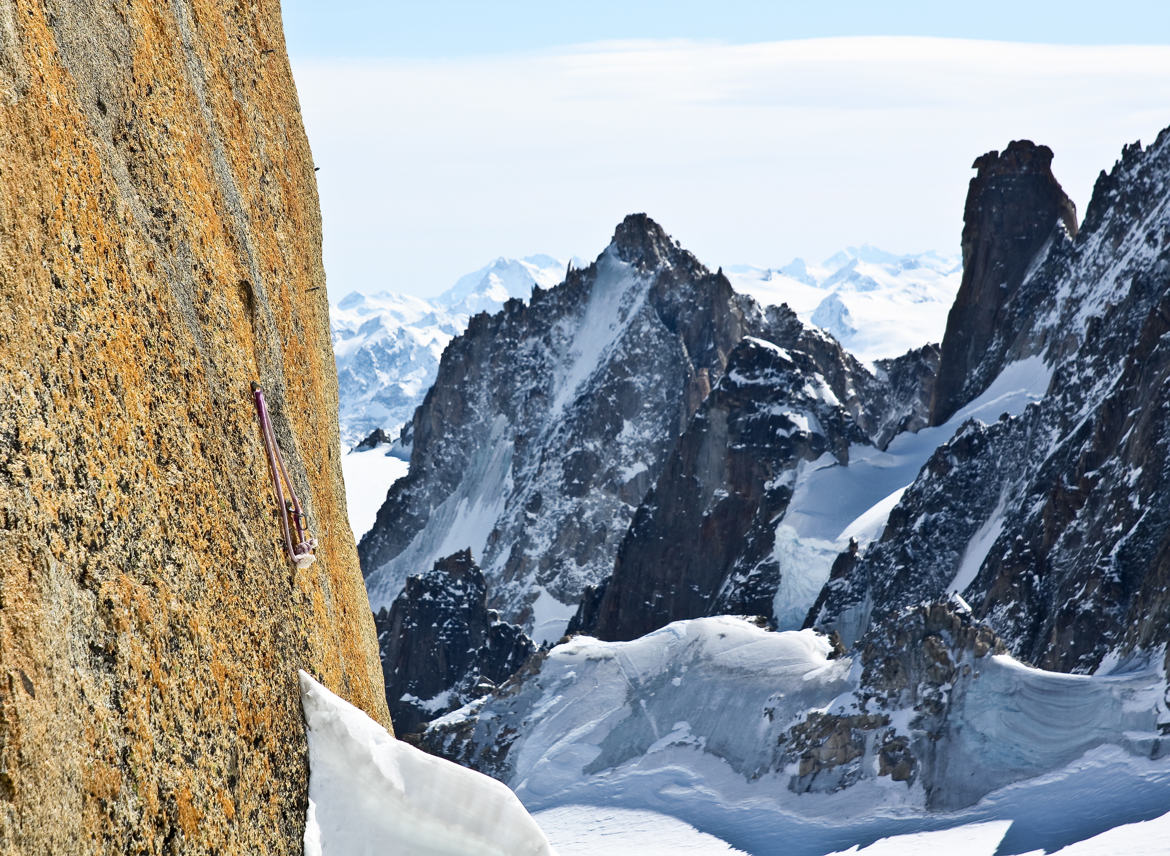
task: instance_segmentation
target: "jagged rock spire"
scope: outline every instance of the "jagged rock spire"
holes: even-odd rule
[[[964,227],[962,235],[963,278],[950,313],[942,346],[939,373],[931,409],[931,424],[942,424],[975,393],[968,383],[972,368],[978,364],[995,332],[1004,306],[1021,284],[1033,259],[1061,224],[1072,237],[1077,231],[1076,209],[1051,172],[1052,149],[1026,140],[1012,141],[1004,152],[991,151],[976,159],[972,166],[979,171],[970,183],[964,213]]]
[[[619,258],[643,270],[652,270],[663,266],[667,263],[672,252],[678,251],[677,245],[659,224],[644,213],[635,213],[626,216],[616,228],[612,241]]]

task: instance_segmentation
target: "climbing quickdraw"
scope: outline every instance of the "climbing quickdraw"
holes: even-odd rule
[[[308,568],[315,560],[316,539],[311,536],[307,528],[307,520],[286,469],[275,438],[263,391],[257,382],[252,382],[251,387],[268,461],[285,547],[291,561],[300,569]],[[284,495],[287,489],[288,498]]]

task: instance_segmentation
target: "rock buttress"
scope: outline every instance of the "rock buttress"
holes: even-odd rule
[[[278,2],[178,0],[173,5],[5,1],[0,3],[0,301],[7,323],[0,325],[0,753],[0,853],[301,853],[307,789],[305,742],[295,670],[301,666],[387,724],[373,627],[346,518],[336,418],[337,396],[321,260],[320,217],[312,162],[285,51]],[[263,448],[247,389],[255,378],[267,391],[276,432],[321,544],[315,566],[295,572],[278,546]]]
[[[941,425],[993,380],[997,369],[985,365],[985,351],[1006,322],[1002,310],[1024,280],[1030,266],[1061,226],[1070,237],[1077,233],[1076,209],[1051,172],[1052,149],[1025,140],[1011,142],[1002,154],[993,150],[974,160],[977,175],[971,179],[965,205],[962,239],[963,277],[948,319],[931,409],[931,425]]]

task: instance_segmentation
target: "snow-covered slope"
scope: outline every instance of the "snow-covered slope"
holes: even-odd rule
[[[394,435],[400,426],[409,421],[435,377],[442,352],[450,340],[465,329],[470,316],[482,311],[495,312],[510,298],[526,299],[535,285],[550,287],[563,277],[566,263],[540,254],[519,260],[500,257],[485,267],[461,277],[450,289],[432,300],[391,292],[371,294],[351,293],[331,307],[332,335],[339,382],[341,436],[343,444],[351,446],[378,427]]]
[[[589,805],[564,805],[538,812],[534,816],[555,847],[559,856],[691,856],[745,856],[745,854],[713,836],[702,832],[672,816],[652,811]]]
[[[766,305],[787,303],[804,322],[825,329],[861,360],[870,361],[898,356],[913,348],[941,340],[961,275],[960,259],[932,252],[899,256],[865,245],[844,249],[818,265],[808,265],[800,258],[779,269],[735,265],[724,269],[734,288]]]
[[[536,813],[561,805],[596,805],[668,813],[749,853],[821,854],[893,835],[999,821],[994,839],[1014,846],[1006,854],[1064,846],[1120,824],[1164,814],[1170,798],[1170,770],[1155,722],[1164,711],[1160,665],[1147,659],[1099,676],[1069,676],[1032,669],[984,647],[945,643],[955,669],[917,688],[918,702],[907,706],[904,691],[874,703],[883,690],[882,663],[905,639],[876,640],[872,654],[835,658],[829,640],[810,631],[771,633],[738,618],[718,617],[679,622],[632,642],[607,643],[581,636],[553,649],[535,673],[493,697],[478,701],[433,723],[423,744],[499,776]],[[918,740],[940,747],[930,766],[902,767],[901,748]],[[961,797],[928,813],[940,792]],[[941,721],[933,713],[941,703],[948,711]],[[928,634],[925,650],[941,650]],[[935,610],[935,618],[950,622],[947,612]]]
[[[385,500],[389,487],[407,473],[409,466],[406,460],[394,454],[389,454],[391,447],[385,444],[366,449],[356,449],[344,455],[342,461],[348,514],[353,537],[358,541],[373,525],[378,509]]]
[[[414,856],[553,856],[553,852],[540,828],[506,786],[488,777],[427,754],[390,736],[381,726],[301,671],[300,684],[309,748],[310,779],[304,844],[305,856],[357,856],[392,853]]]

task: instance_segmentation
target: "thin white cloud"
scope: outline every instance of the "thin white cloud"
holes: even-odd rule
[[[1097,172],[1112,165],[1123,143],[1152,136],[1170,121],[1170,48],[1053,46],[937,39],[867,37],[740,45],[686,42],[646,42],[587,45],[557,52],[476,59],[297,63],[295,70],[321,187],[330,291],[336,296],[351,289],[433,292],[495,255],[543,252],[589,256],[600,250],[622,214],[645,210],[709,264],[781,263],[798,253],[820,257],[845,244],[867,241],[896,250],[957,249],[969,164],[978,154],[1024,136],[1048,144],[1057,152],[1053,168],[1083,214]]]

